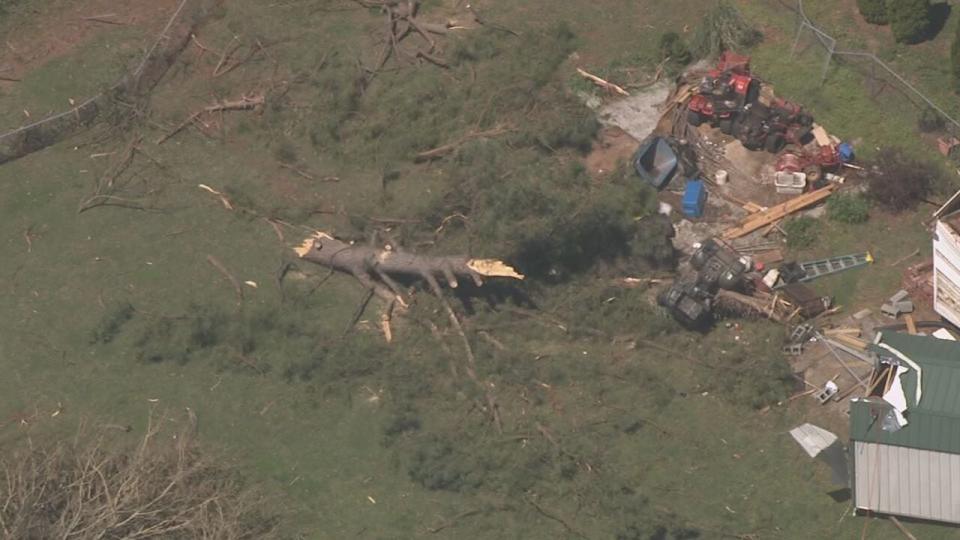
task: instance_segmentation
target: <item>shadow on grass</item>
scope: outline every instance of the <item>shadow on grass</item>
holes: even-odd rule
[[[948,19],[951,13],[952,9],[951,5],[946,2],[942,2],[931,5],[928,13],[929,25],[920,40],[920,42],[932,40],[938,36],[945,26]]]

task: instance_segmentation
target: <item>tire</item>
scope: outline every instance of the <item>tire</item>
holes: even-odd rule
[[[744,122],[742,114],[737,114],[733,119],[731,129],[731,134],[735,139],[740,139],[744,129]]]
[[[695,111],[688,111],[687,120],[689,124],[695,127],[699,127],[704,121],[703,116],[699,112]]]
[[[778,133],[774,133],[769,135],[768,135],[764,144],[764,149],[768,152],[774,154],[779,153],[785,146],[786,142],[782,134]]]
[[[803,145],[809,142],[812,138],[812,129],[808,126],[804,126],[797,129],[795,134],[797,141],[797,143]]]
[[[723,119],[718,122],[718,126],[721,132],[727,135],[731,135],[732,131],[733,123],[731,119]]]
[[[814,165],[812,166],[806,167],[803,171],[806,176],[808,184],[814,185],[819,184],[823,177],[822,169],[818,166]]]
[[[757,137],[748,134],[739,139],[742,145],[749,150],[754,151],[761,149],[763,145],[761,140]]]

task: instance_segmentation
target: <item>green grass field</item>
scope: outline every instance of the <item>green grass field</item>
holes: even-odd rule
[[[435,299],[420,291],[410,317],[394,321],[395,343],[386,345],[376,327],[376,300],[346,332],[365,292],[352,278],[300,263],[279,287],[276,274],[311,227],[363,238],[384,218],[413,221],[388,231],[428,254],[474,249],[492,257],[506,233],[475,234],[463,226],[440,235],[426,222],[461,170],[487,178],[453,159],[415,165],[409,156],[496,121],[545,126],[574,65],[599,69],[618,58],[651,58],[661,29],[693,28],[699,1],[477,3],[484,16],[522,34],[449,35],[448,51],[465,42],[480,59],[444,71],[428,64],[384,71],[358,97],[343,76],[376,56],[382,16],[348,2],[262,2],[235,0],[196,36],[205,46],[222,50],[234,38],[268,44],[266,51],[224,76],[212,77],[218,57],[189,46],[151,99],[149,117],[117,132],[104,126],[0,168],[0,397],[0,446],[22,444],[36,433],[71,434],[81,421],[134,426],[133,441],[152,410],[163,411],[175,427],[185,406],[197,412],[202,447],[238,468],[269,494],[291,537],[316,538],[856,538],[867,519],[850,516],[848,503],[832,500],[828,469],[806,458],[785,432],[818,411],[790,405],[761,414],[752,406],[758,391],[785,398],[789,389],[776,384],[780,335],[766,323],[745,323],[739,340],[722,324],[708,336],[682,331],[648,306],[646,291],[609,287],[611,273],[587,272],[559,285],[533,281],[519,289],[538,310],[476,300],[465,324],[484,379],[493,384],[505,426],[499,434],[478,405],[481,392],[463,377],[461,346]],[[752,53],[758,71],[783,94],[807,103],[830,131],[868,146],[893,143],[929,154],[914,135],[916,125],[873,104],[856,77],[838,67],[823,88],[782,56],[789,50],[790,18],[771,2],[738,3],[768,34]],[[70,52],[33,68],[0,101],[2,126],[20,125],[26,108],[34,118],[98,91],[119,77],[153,39],[163,20],[144,26],[108,26]],[[869,250],[888,262],[927,242],[923,209],[903,219],[878,214],[864,226],[825,225],[819,245],[800,256]],[[503,142],[504,167],[523,171],[508,181],[562,190],[548,181],[579,162],[575,149],[546,152],[518,138]],[[191,127],[159,146],[154,141],[209,102],[268,89],[276,99],[259,112],[228,112],[207,137]],[[145,211],[104,205],[78,214],[77,207],[137,134],[143,149],[124,176],[121,194],[149,207]],[[880,265],[823,284],[844,305],[883,297],[899,279],[896,270]],[[902,65],[937,86],[928,49],[942,46],[943,38],[902,52]],[[66,4],[52,0],[9,14],[8,27],[44,17]],[[908,524],[919,538],[950,538],[954,530],[927,524]],[[241,309],[231,282],[207,261],[211,255],[244,285]],[[457,14],[452,2],[424,2],[425,17]],[[891,523],[870,523],[870,538],[901,538]],[[237,207],[232,212],[198,183],[224,192]],[[298,225],[278,229],[243,208]],[[516,106],[505,89],[539,98]],[[571,47],[578,59],[558,56],[556,43]],[[829,2],[808,2],[827,21]],[[279,163],[291,162],[314,179],[297,175]],[[575,36],[567,40],[555,25],[564,21]]]

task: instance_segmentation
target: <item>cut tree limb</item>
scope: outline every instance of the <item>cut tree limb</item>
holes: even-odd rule
[[[623,88],[588,72],[580,68],[576,68],[577,73],[596,84],[598,86],[606,90],[625,96],[631,95]]]

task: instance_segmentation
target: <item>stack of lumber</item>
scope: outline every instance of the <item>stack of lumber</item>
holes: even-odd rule
[[[829,184],[822,188],[793,198],[785,202],[748,216],[737,226],[727,230],[722,235],[723,239],[730,240],[741,237],[778,221],[790,214],[813,205],[825,199],[837,188],[837,184]]]

